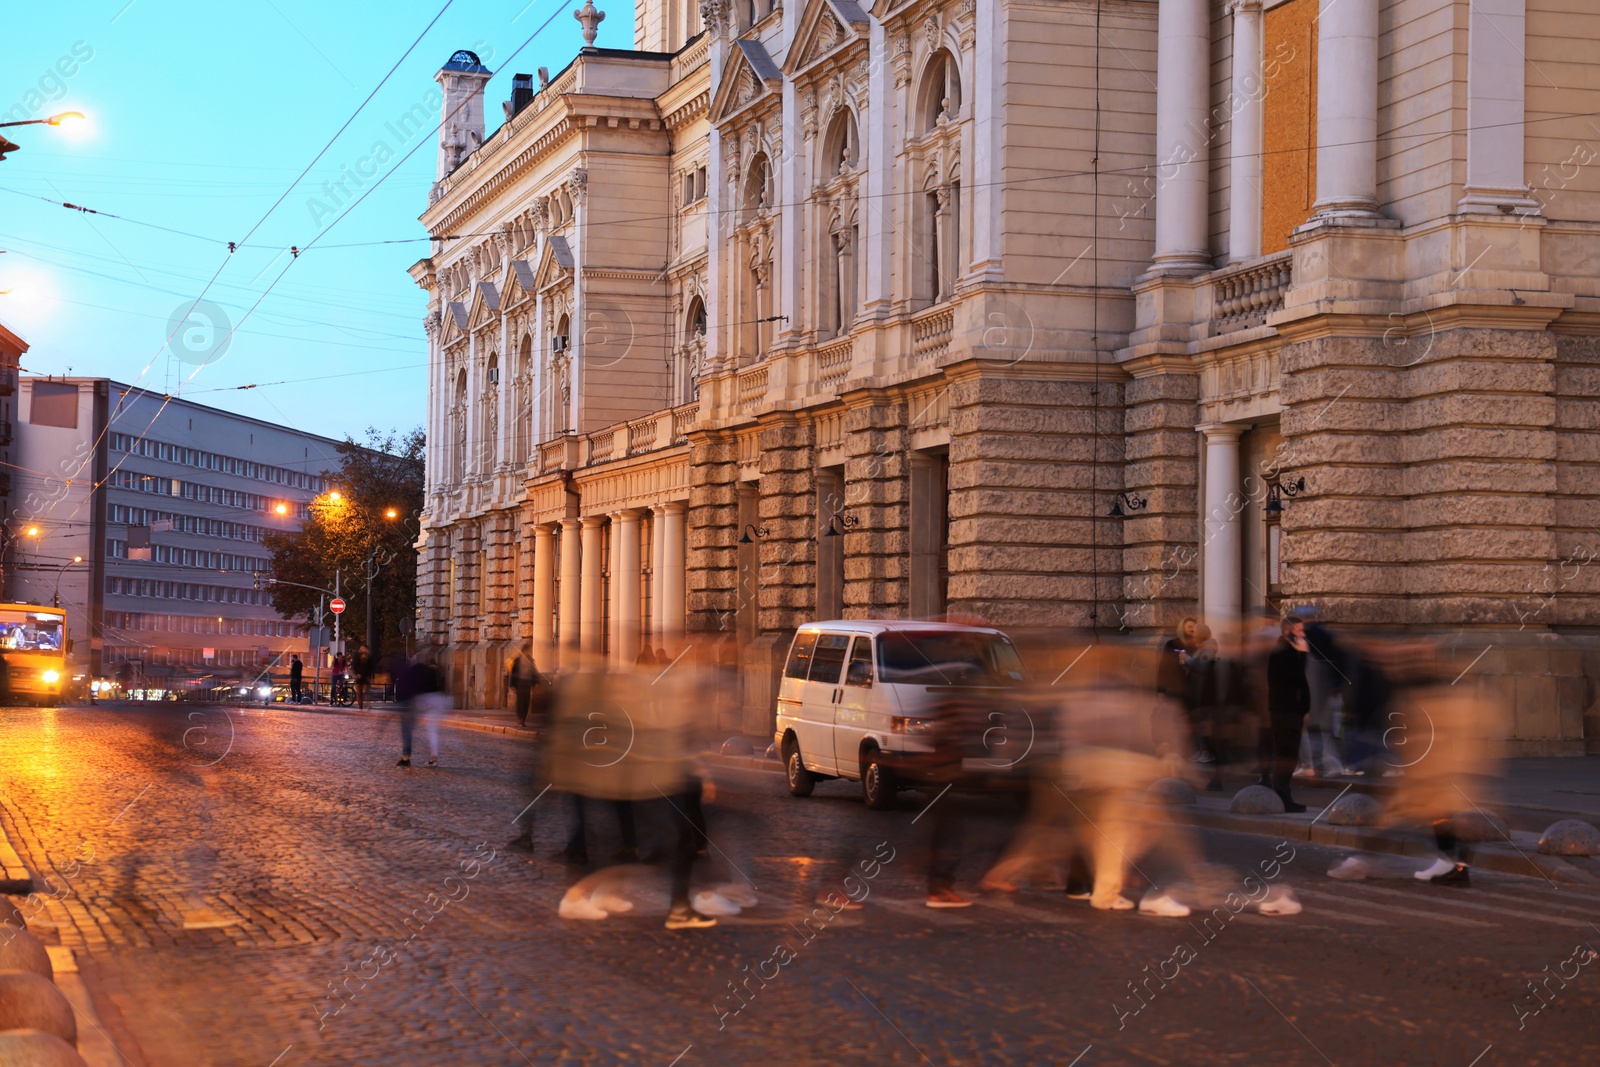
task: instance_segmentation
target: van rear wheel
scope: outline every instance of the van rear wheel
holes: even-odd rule
[[[815,776],[805,768],[798,744],[791,743],[787,747],[786,772],[789,795],[797,797],[806,797],[812,794],[816,781]]]
[[[864,802],[870,810],[886,810],[894,806],[898,789],[892,773],[883,763],[881,751],[870,749],[862,755],[861,772],[861,783]]]

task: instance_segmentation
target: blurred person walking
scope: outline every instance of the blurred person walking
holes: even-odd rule
[[[429,766],[437,765],[438,747],[438,704],[441,699],[448,708],[449,697],[441,692],[441,677],[431,661],[431,650],[420,650],[406,672],[404,689],[408,697],[402,704],[400,718],[402,753],[397,766],[410,768],[414,731],[419,714],[423,720],[430,748]]]
[[[531,652],[531,645],[523,644],[508,662],[506,670],[506,687],[513,692],[515,712],[520,727],[527,728],[529,718],[534,706],[534,690],[548,685],[539,671]],[[536,716],[534,729],[540,729],[540,724]]]
[[[1348,683],[1348,656],[1333,634],[1319,620],[1320,610],[1314,605],[1301,605],[1290,613],[1302,621],[1308,652],[1306,665],[1309,696],[1309,705],[1299,770],[1310,776],[1320,777],[1332,773],[1344,773],[1345,763],[1335,730],[1335,710]]]
[[[1305,812],[1306,806],[1293,800],[1290,790],[1293,774],[1299,755],[1303,723],[1309,710],[1310,693],[1306,670],[1307,645],[1301,619],[1291,616],[1282,620],[1280,637],[1267,660],[1267,699],[1273,743],[1272,787],[1283,801],[1287,813]]]
[[[354,675],[357,707],[365,710],[366,701],[375,673],[375,661],[367,646],[363,644],[358,647],[351,666]]]

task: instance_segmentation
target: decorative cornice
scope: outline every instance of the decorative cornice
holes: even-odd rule
[[[685,125],[697,119],[704,117],[709,113],[711,95],[709,87],[666,116],[664,125],[668,131],[674,133]]]

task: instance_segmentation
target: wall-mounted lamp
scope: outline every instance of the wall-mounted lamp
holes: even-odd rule
[[[738,540],[738,544],[752,544],[757,539],[764,539],[770,536],[770,530],[765,526],[758,527],[747,522],[744,527],[744,531]]]
[[[1295,497],[1306,489],[1305,479],[1302,475],[1292,482],[1275,481],[1269,485],[1267,499],[1264,509],[1265,513],[1274,515],[1279,514],[1283,511],[1281,496]]]
[[[1144,497],[1136,497],[1127,491],[1115,497],[1109,513],[1111,517],[1126,517],[1127,513],[1145,509],[1148,505],[1148,499]]]
[[[844,513],[835,513],[830,519],[823,536],[832,537],[840,536],[843,531],[852,529],[859,525],[859,520],[856,516]]]

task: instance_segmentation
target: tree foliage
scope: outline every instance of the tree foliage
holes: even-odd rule
[[[300,531],[270,534],[262,540],[271,557],[271,577],[280,581],[269,586],[275,609],[285,618],[331,625],[332,615],[316,620],[319,592],[301,586],[334,589],[337,570],[341,595],[348,605],[343,617],[343,634],[352,650],[365,639],[368,562],[375,564],[371,586],[377,654],[400,643],[399,621],[415,617],[417,557],[414,544],[424,497],[424,432],[420,427],[403,434],[368,429],[365,445],[349,438],[339,446],[340,469],[323,473],[330,489],[314,501]]]

